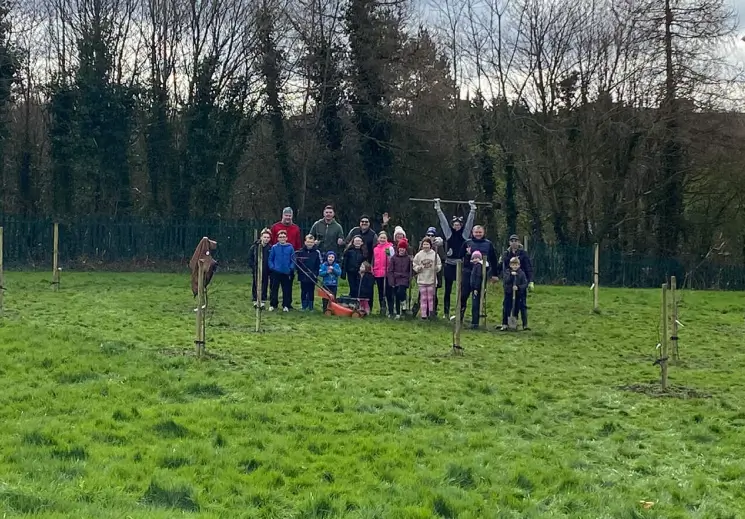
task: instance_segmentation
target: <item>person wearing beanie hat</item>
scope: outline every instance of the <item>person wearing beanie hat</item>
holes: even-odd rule
[[[476,209],[475,201],[469,201],[470,211],[464,225],[461,217],[454,216],[452,222],[448,222],[447,218],[441,209],[439,199],[435,199],[435,208],[441,227],[445,241],[444,247],[445,253],[445,265],[443,271],[445,283],[444,306],[444,311],[446,318],[450,315],[452,287],[456,279],[456,266],[458,261],[463,259],[463,245],[466,240],[470,238],[475,219]]]
[[[281,220],[271,226],[271,245],[278,243],[278,235],[280,231],[285,231],[287,235],[287,242],[292,245],[294,250],[298,251],[303,247],[302,234],[300,227],[293,223],[293,216],[294,214],[292,208],[287,207],[283,210]]]
[[[407,237],[406,233],[402,227],[401,226],[397,226],[394,228],[394,232],[392,238],[392,242],[396,244],[401,240],[405,240]]]
[[[502,256],[503,271],[509,271],[510,260],[514,257],[516,257],[520,260],[521,269],[527,278],[529,290],[533,290],[534,286],[533,279],[533,270],[530,258],[520,242],[519,238],[517,234],[512,234],[509,238],[509,247]]]
[[[421,317],[425,320],[435,313],[435,289],[437,282],[437,274],[442,267],[440,258],[432,247],[432,238],[426,237],[422,240],[421,249],[414,257],[413,262],[413,269],[417,276],[417,282],[419,289],[419,297],[421,312]]]
[[[395,298],[395,319],[401,319],[401,304],[405,301],[407,290],[409,287],[413,272],[412,264],[412,260],[408,253],[409,244],[405,238],[397,242],[397,251],[396,255],[390,258],[387,272],[388,284],[394,292]],[[389,317],[394,318],[393,308],[389,308]]]
[[[319,269],[319,277],[325,289],[329,291],[334,297],[337,295],[338,287],[338,280],[342,273],[340,265],[336,261],[336,253],[333,251],[328,251],[325,256],[325,261],[321,265]],[[328,305],[328,300],[323,298],[323,312],[326,312]]]
[[[361,237],[366,248],[366,255],[365,260],[372,264],[373,258],[373,251],[377,241],[377,234],[371,227],[371,223],[370,218],[366,215],[362,215],[360,218],[359,225],[350,230],[345,240],[347,245],[351,244],[353,239],[357,236]]]

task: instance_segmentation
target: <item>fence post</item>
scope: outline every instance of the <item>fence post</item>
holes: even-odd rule
[[[58,262],[59,246],[59,224],[54,222],[53,237],[53,277],[52,282],[53,286],[53,290],[56,291],[59,289],[60,281],[59,266]]]
[[[525,234],[524,239],[523,248],[525,252],[528,252],[528,246],[529,236]]]
[[[593,283],[593,287],[594,291],[593,298],[593,311],[597,314],[599,311],[599,244],[595,242],[594,247],[594,260]]]

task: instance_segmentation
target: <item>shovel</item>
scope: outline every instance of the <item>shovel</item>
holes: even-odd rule
[[[517,291],[513,289],[512,304],[511,313],[508,319],[508,329],[511,331],[516,331],[518,323],[517,322],[516,301],[516,297]],[[517,274],[513,271],[512,274],[514,276]]]

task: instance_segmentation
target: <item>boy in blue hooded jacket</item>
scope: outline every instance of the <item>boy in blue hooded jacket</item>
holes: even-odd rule
[[[278,306],[278,292],[281,285],[283,297],[282,306],[284,312],[288,312],[292,302],[292,277],[295,268],[294,257],[294,249],[292,245],[287,242],[287,235],[286,231],[282,230],[278,234],[278,242],[271,249],[269,255],[269,266],[271,273],[273,282],[271,286],[270,305],[269,311],[274,311]]]
[[[332,294],[336,296],[338,288],[338,280],[342,272],[341,268],[337,262],[336,264],[336,254],[332,251],[328,251],[326,255],[326,260],[320,267],[319,272],[319,276],[325,288]],[[326,312],[328,305],[328,300],[323,298],[323,311]]]

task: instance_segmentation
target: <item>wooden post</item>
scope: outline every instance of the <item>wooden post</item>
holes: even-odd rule
[[[204,291],[205,291],[204,282],[205,272],[204,259],[199,259],[198,278],[198,287],[197,304],[198,302],[196,321],[196,328],[195,349],[197,357],[201,357],[203,355],[205,348],[205,315],[206,313]]]
[[[528,248],[529,236],[525,234],[524,239],[523,248],[525,252],[528,252]]]
[[[599,307],[599,244],[595,242],[594,247],[594,261],[593,282],[594,286],[593,305],[593,311],[596,313],[600,312]]]
[[[678,341],[678,302],[676,293],[677,287],[676,277],[672,276],[670,280],[670,285],[672,304],[671,340],[672,352],[672,356],[673,360],[679,360]]]
[[[668,380],[668,341],[667,337],[668,332],[667,319],[667,285],[666,283],[662,285],[662,302],[661,317],[662,321],[661,325],[662,329],[661,346],[661,351],[659,361],[661,369],[661,385],[663,390],[667,390]]]
[[[256,331],[257,333],[261,331],[261,317],[264,302],[262,298],[263,288],[263,247],[260,241],[257,247],[257,268],[254,272],[255,283],[257,290],[257,301],[258,303],[256,309]]]
[[[4,285],[3,257],[3,227],[0,226],[0,316],[4,315],[3,314],[3,309]]]
[[[453,337],[453,354],[462,354],[463,350],[460,341],[461,330],[462,326],[461,311],[462,280],[463,274],[463,265],[462,260],[458,260],[456,267],[456,291],[455,295],[456,299],[455,316],[455,321]]]
[[[59,224],[54,222],[53,241],[53,277],[52,282],[53,286],[53,290],[55,291],[59,290],[60,278],[58,261],[59,247]]]
[[[487,275],[486,258],[483,258],[482,265],[482,282],[480,296],[480,317],[484,321],[479,325],[485,328],[486,326],[486,320],[487,314],[485,304],[485,296],[487,285]]]

